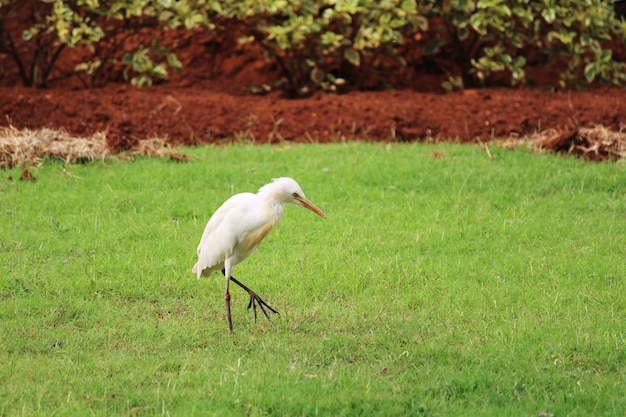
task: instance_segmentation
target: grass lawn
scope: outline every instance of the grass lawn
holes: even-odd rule
[[[0,173],[0,416],[154,415],[189,416],[356,416],[373,415],[478,416],[625,416],[626,403],[626,163],[587,163],[576,159],[491,148],[492,160],[482,148],[465,145],[356,144],[204,147],[185,150],[192,162],[178,163],[154,159],[63,167],[51,162],[34,171],[36,182],[17,181],[19,169]],[[293,176],[329,219],[289,205],[281,222],[251,257],[235,268],[234,274],[280,312],[271,324],[261,315],[255,324],[245,292],[232,285],[234,336],[228,335],[221,275],[198,281],[191,271],[198,242],[210,214],[233,193],[256,190],[276,176]]]

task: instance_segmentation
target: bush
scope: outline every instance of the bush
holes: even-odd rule
[[[91,85],[98,84],[97,80],[102,79],[108,65],[119,62],[124,62],[135,75],[131,80],[134,84],[143,85],[149,84],[153,78],[167,78],[167,68],[180,70],[180,64],[174,55],[168,53],[154,41],[133,51],[122,61],[119,52],[125,40],[142,29],[159,27],[176,28],[182,26],[188,29],[203,25],[210,27],[204,0],[154,0],[35,0],[31,1],[13,0],[0,0],[0,53],[8,54],[17,65],[23,84],[27,86],[46,87],[62,53],[68,47],[85,49],[83,61],[59,76],[87,74],[93,79]],[[160,62],[154,62],[152,58],[158,58]]]
[[[159,31],[163,29],[194,30],[198,28],[216,32],[216,39],[229,27],[242,27],[239,42],[259,44],[268,59],[280,69],[281,77],[275,84],[294,96],[307,94],[316,89],[336,91],[344,86],[359,88],[391,85],[388,79],[397,68],[405,64],[407,53],[413,57],[416,53],[402,46],[406,39],[430,39],[429,43],[420,45],[415,62],[432,56],[451,76],[445,85],[450,89],[493,84],[497,81],[513,85],[527,82],[526,69],[529,64],[559,69],[561,86],[598,82],[626,85],[626,64],[615,57],[613,52],[616,47],[623,47],[626,36],[626,22],[615,17],[612,3],[601,0],[306,0],[42,0],[0,0],[0,53],[8,54],[16,63],[24,85],[42,87],[47,85],[63,51],[69,47],[84,50],[84,59],[70,70],[56,72],[63,76],[88,76],[90,86],[100,85],[109,80],[112,66],[124,66],[124,72],[134,85],[145,86],[156,80],[167,78],[170,70],[181,70],[181,64],[175,55],[163,47],[157,39],[150,39],[131,51],[123,47],[132,36],[146,36],[142,30],[149,28]],[[233,37],[227,36],[220,40],[223,45]]]
[[[575,83],[599,81],[619,85],[626,83],[626,65],[614,59],[610,48],[612,40],[624,41],[626,37],[626,23],[617,19],[611,3],[604,0],[490,0],[469,1],[465,0],[445,0],[433,3],[434,14],[442,16],[444,24],[440,27],[442,34],[427,47],[427,53],[436,53],[442,50],[451,55],[456,75],[462,78],[464,86],[475,86],[484,84],[496,73],[506,73],[509,83],[514,85],[526,81],[525,68],[529,58],[536,58],[537,63],[562,69],[560,79],[561,86]]]
[[[334,91],[345,83],[360,88],[368,75],[387,57],[402,64],[403,58],[396,53],[395,47],[403,42],[404,37],[417,30],[426,30],[428,21],[419,14],[415,0],[404,0],[400,2],[388,0],[340,0],[328,1],[306,0],[298,2],[289,2],[282,0],[269,1],[233,2],[234,15],[239,19],[248,22],[246,35],[242,42],[256,42],[262,46],[268,59],[276,62],[284,78],[284,88],[293,95],[305,94],[316,88]]]

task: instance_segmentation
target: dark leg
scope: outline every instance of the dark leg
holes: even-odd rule
[[[230,301],[231,297],[229,291],[228,279],[225,292],[224,297],[226,303],[227,313],[227,318],[229,329],[231,334],[233,334],[233,329],[231,313],[231,308]]]
[[[236,279],[235,277],[231,276],[230,279],[232,281],[243,289],[250,294],[250,300],[247,309],[253,308],[255,320],[256,322],[257,314],[257,303],[264,314],[269,321],[271,321],[270,317],[265,309],[265,307],[274,313],[278,314],[280,313],[270,306],[263,300],[258,295],[258,294]],[[225,273],[224,269],[221,273]]]

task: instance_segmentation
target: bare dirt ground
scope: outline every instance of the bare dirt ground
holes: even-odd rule
[[[262,96],[248,94],[245,88],[265,82],[272,70],[266,63],[252,60],[247,57],[222,62],[214,76],[208,77],[210,62],[201,60],[201,54],[186,55],[186,70],[169,81],[153,87],[138,89],[127,84],[111,82],[102,88],[88,89],[69,81],[57,83],[46,89],[21,88],[18,78],[7,76],[0,77],[0,126],[12,125],[17,128],[62,128],[75,135],[88,135],[105,130],[109,147],[113,150],[125,149],[146,138],[160,136],[179,145],[236,140],[260,143],[274,143],[284,141],[317,141],[322,142],[357,139],[405,141],[432,140],[486,141],[491,139],[526,135],[549,129],[572,130],[576,127],[604,126],[615,131],[626,129],[626,90],[612,87],[595,87],[585,91],[551,91],[543,86],[532,88],[496,88],[474,89],[446,94],[440,88],[441,76],[415,75],[412,83],[404,83],[405,87],[390,91],[353,91],[342,94],[316,93],[307,98],[295,99],[285,98],[278,90]],[[7,67],[6,59],[0,63]]]

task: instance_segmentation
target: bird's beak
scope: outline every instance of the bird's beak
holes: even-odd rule
[[[321,217],[325,219],[326,219],[326,217],[325,213],[314,204],[310,201],[304,197],[298,196],[294,198],[299,201],[304,207],[312,211],[317,214]]]

